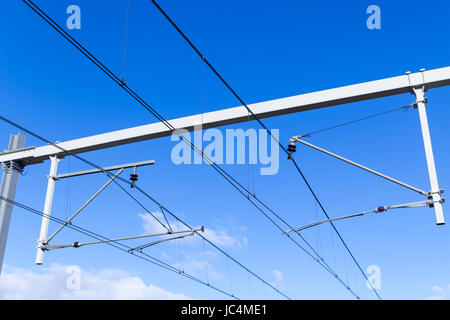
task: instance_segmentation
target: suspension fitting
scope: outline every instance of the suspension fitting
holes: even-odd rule
[[[412,105],[414,108],[415,109],[417,108],[418,104],[419,103],[423,103],[427,104],[429,101],[427,97],[424,97],[424,99],[420,101],[415,101],[417,102],[412,103]]]
[[[288,150],[289,153],[288,158],[288,159],[292,159],[292,153],[295,153],[296,151],[296,146],[294,142],[291,142],[288,146],[287,150]]]
[[[133,169],[133,173],[130,175],[131,187],[132,188],[136,187],[135,186],[135,184],[138,180],[138,175],[136,174],[137,168],[138,167],[134,167]]]

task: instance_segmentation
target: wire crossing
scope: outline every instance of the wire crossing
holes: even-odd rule
[[[176,130],[172,125],[144,100],[125,84],[111,71],[63,29],[30,0],[23,0],[26,4],[67,40],[106,74],[131,96],[157,118],[161,122],[176,134]],[[275,223],[254,201],[251,201],[249,196],[250,191],[246,188],[219,166],[208,158],[190,141],[181,135],[178,136],[196,152],[200,155],[223,177],[231,184],[262,213],[273,223],[280,229],[283,231],[280,226]],[[312,255],[296,241],[290,237],[287,237],[298,246],[300,247],[318,262],[337,279],[342,282],[335,272],[329,270],[329,266],[323,265],[324,260],[322,257],[316,258]],[[285,152],[288,153],[278,140],[273,137],[271,133],[247,106],[248,110]],[[241,102],[245,105],[241,98],[235,93],[225,80],[222,81],[232,90]],[[205,58],[205,63],[214,70],[217,75],[222,79],[223,79]],[[263,205],[267,209],[266,205],[254,195],[251,196],[256,199],[255,200]],[[311,249],[312,247],[302,236],[302,240],[306,242]],[[353,295],[357,298],[359,298],[354,292],[350,290]],[[343,283],[344,286],[349,290],[349,286]],[[268,210],[273,214],[273,210]],[[316,255],[318,254],[314,251]]]
[[[1,120],[25,132],[50,145],[51,145],[89,165],[99,170],[109,177],[113,177],[114,173],[106,170],[86,159],[76,154],[74,154],[58,145],[26,128],[0,115],[0,120]],[[232,260],[247,272],[251,273],[255,277],[262,282],[284,297],[290,300],[290,298],[254,272],[252,271],[207,238],[198,232],[194,232],[198,235],[231,260]],[[141,188],[135,184],[135,189],[137,190],[154,203],[160,208],[164,210],[174,218],[183,224],[188,228],[194,229],[165,207]],[[119,176],[118,176],[112,181],[120,188],[150,214],[156,219],[156,217],[133,196],[119,183],[115,180],[119,180],[131,186],[131,182]],[[164,226],[162,222],[158,220]],[[70,226],[71,224],[66,225]]]
[[[329,221],[329,222],[343,244],[347,251],[350,255],[354,262],[357,266],[363,276],[370,285],[373,291],[380,300],[381,300],[381,298],[378,292],[373,286],[371,282],[369,280],[361,266],[352,253],[347,244],[337,229],[332,221]],[[292,162],[293,162],[295,167],[301,176],[320,208],[327,218],[328,219],[330,219],[330,217],[320,201],[309,183],[305,177],[303,173],[293,157],[291,157]]]
[[[345,283],[340,278],[325,261],[323,257],[320,256],[303,236],[298,232],[294,232],[299,235],[302,239],[314,253],[316,256],[312,254],[288,234],[287,237],[297,246],[320,265],[335,278],[353,295],[359,300],[359,296]],[[24,127],[0,115],[0,120],[1,120],[37,138],[44,142],[57,148],[64,152],[66,152],[83,162],[97,169],[110,178],[115,175],[111,172],[106,170],[76,154],[73,154],[60,146]],[[285,225],[291,229],[293,229],[293,227],[285,221],[277,214],[272,210],[263,202],[254,195],[251,196],[256,200],[254,201],[249,197],[247,198],[246,194],[230,181],[234,187],[248,199],[269,221],[277,227],[279,231],[284,232],[283,228],[272,219],[268,215],[255,201],[259,203],[263,206],[279,219],[284,222]],[[257,275],[219,247],[200,233],[195,233],[230,259],[248,272],[252,273],[254,276],[277,292],[286,297],[288,297],[269,283]],[[135,189],[141,193],[156,205],[177,220],[182,223],[188,228],[192,229],[192,227],[178,217],[160,203],[137,185],[135,185]],[[131,186],[131,183],[118,175],[113,182],[117,185],[128,195],[139,204],[148,212],[151,212],[145,207],[122,186],[115,180],[117,179]]]
[[[132,255],[167,270],[178,274],[215,290],[234,299],[241,300],[233,294],[226,291],[203,281],[200,279],[192,275],[185,272],[185,271],[172,266],[156,258],[141,251],[135,251],[130,247],[123,244],[113,239],[110,239],[99,234],[73,224],[69,224],[67,227],[78,232],[111,246],[121,251]],[[0,196],[0,200],[8,203],[32,213],[47,218],[56,223],[63,225],[65,221],[52,216],[47,215],[40,211],[13,200]]]
[[[170,17],[155,0],[150,0],[161,13],[167,20],[176,30],[195,52],[204,60],[206,64],[225,86],[233,95],[247,110],[252,116],[266,131],[274,141],[276,141],[282,150],[289,156],[288,150],[280,143],[280,141],[273,136],[270,131],[258,117],[254,113],[237,93],[218,71],[211,64],[200,51],[171,18]],[[338,234],[339,237],[356,264],[357,264],[363,275],[367,281],[367,277],[359,265],[359,264],[353,254],[345,243],[341,235]],[[319,202],[319,201],[316,195],[310,187],[308,182],[305,176],[301,173],[304,180],[315,199]],[[376,291],[375,293],[380,300],[381,298]],[[333,226],[334,230],[338,233],[337,229]],[[298,171],[301,170],[296,166]],[[320,203],[318,204],[322,207]]]

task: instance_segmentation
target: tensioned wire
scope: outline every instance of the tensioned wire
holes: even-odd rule
[[[207,283],[196,277],[166,263],[156,258],[141,251],[135,251],[130,247],[112,239],[110,239],[99,234],[88,230],[72,223],[67,225],[67,227],[78,232],[100,241],[105,241],[104,243],[117,249],[137,257],[160,267],[178,274],[190,279],[203,285],[211,288],[232,298],[239,300],[235,295],[208,283]],[[0,196],[0,200],[6,202],[42,217],[45,217],[54,222],[63,225],[65,221],[55,217],[46,214],[40,211],[10,199]]]
[[[277,142],[281,149],[287,154],[289,154],[288,150],[281,144],[279,140],[274,137],[270,131],[258,117],[254,113],[237,93],[231,86],[216,69],[212,65],[208,60],[178,26],[162,8],[155,0],[150,0],[160,12],[184,39],[195,52],[204,60],[206,64],[210,69],[219,79],[232,94],[247,110],[253,117],[268,133],[273,140]],[[341,241],[344,245],[346,249],[360,270],[367,282],[368,280],[367,276],[361,268],[358,262],[350,250],[348,246],[345,242],[343,238],[338,231],[336,227],[333,226],[333,228],[338,235]],[[290,158],[295,165],[297,170],[300,172],[303,179],[304,180],[313,196],[319,204],[324,214],[328,217],[328,214],[318,200],[317,196],[310,186],[308,182],[293,158]],[[376,290],[369,281],[372,289],[379,299],[381,298]]]
[[[285,235],[297,246],[301,249],[341,283],[348,291],[358,299],[360,298],[334,271],[301,234],[297,231],[295,231],[314,253],[317,257],[313,255],[288,234]],[[111,172],[106,170],[76,154],[74,154],[60,146],[24,127],[0,115],[0,119],[33,136],[51,145],[89,165],[99,170],[111,178],[112,174]],[[192,227],[186,223],[137,185],[133,187],[159,207],[165,210],[166,212],[192,230]],[[197,235],[204,239],[213,246],[236,263],[262,281],[278,292],[278,290],[239,262],[200,233],[196,232]],[[228,181],[242,194],[273,224],[284,234],[284,231],[282,227],[277,224],[274,220],[249,197],[226,177],[223,177]],[[119,180],[127,184],[131,185],[130,182],[119,176],[118,176],[112,181],[117,185],[143,208],[148,212],[151,212],[146,208],[134,197],[119,184],[116,180]],[[254,195],[252,195],[253,198],[283,222],[291,229],[295,229],[284,220],[271,209],[267,205]],[[157,219],[154,215],[150,213],[160,223],[164,226],[162,222]]]
[[[174,130],[170,123],[166,120],[155,110],[151,107],[141,98],[125,84],[121,82],[117,76],[116,76],[97,59],[68,34],[31,1],[22,0],[28,5],[37,13],[59,33],[78,49],[112,79],[117,83],[128,93],[170,129]],[[230,183],[230,179],[237,183],[242,189],[247,190],[226,172],[210,160],[206,158],[204,154],[202,155],[208,163]],[[181,136],[179,137],[186,143],[190,144],[192,149],[201,155],[201,152],[189,141],[185,137]],[[235,185],[232,185],[244,196],[248,199],[249,190],[246,194]],[[254,205],[267,217],[268,217],[253,201],[249,201]],[[323,258],[319,256],[321,260],[313,258],[321,264],[325,262]],[[330,272],[334,277],[339,279],[335,272],[331,271]],[[306,250],[295,241],[294,242],[306,252]],[[28,2],[32,3],[37,9],[33,8]],[[328,271],[329,266],[322,266]],[[273,223],[275,222],[271,219],[269,219]],[[312,247],[308,244],[311,249]],[[260,202],[257,198],[256,200]],[[288,237],[292,240],[294,239]]]
[[[170,129],[174,131],[176,129],[144,100],[139,96],[106,67],[87,50],[74,39],[63,29],[30,0],[22,0],[67,40],[81,52],[130,95]],[[233,185],[243,196],[250,200],[249,196],[250,192],[233,178],[225,171],[210,160],[206,158],[204,154],[187,139],[180,135],[179,136],[185,143],[190,144],[191,148],[199,154],[220,174],[229,182],[232,180],[240,187],[244,190],[247,190],[247,195],[235,185]],[[334,271],[330,271],[323,258],[319,256],[320,259],[316,259],[310,254],[313,258],[336,278],[340,279]],[[262,210],[253,201],[249,201],[255,206],[262,212]],[[251,196],[259,202],[262,202],[253,195]],[[283,146],[277,141],[283,150],[287,152]],[[318,255],[312,247],[307,243],[316,255]],[[205,60],[208,66],[212,67],[206,59]],[[271,136],[272,136],[269,130],[264,126]],[[264,212],[263,213],[267,218],[268,216]],[[307,249],[301,248],[306,252]],[[306,242],[307,242],[303,237],[301,238]],[[300,246],[297,242],[293,241],[299,246]],[[359,298],[353,292],[352,294]],[[348,290],[348,286],[344,285]],[[323,262],[326,265],[322,265]]]
[[[101,171],[110,178],[113,176],[113,173],[104,169],[88,160],[76,154],[74,154],[58,145],[57,145],[28,129],[0,115],[0,120],[10,124],[19,129],[51,145],[89,165]],[[195,233],[208,242],[223,254],[231,259],[242,268],[246,271],[249,272],[259,280],[270,287],[281,295],[289,299],[286,295],[259,276],[222,249],[209,240],[209,239],[197,232]],[[135,189],[140,191],[142,194],[168,213],[174,218],[182,223],[188,228],[193,229],[190,226],[152,197],[137,185],[135,185]],[[159,220],[144,206],[119,183],[115,180],[119,180],[129,185],[132,185],[129,181],[119,176],[118,176],[112,181],[142,207],[160,223],[164,226],[164,224]]]

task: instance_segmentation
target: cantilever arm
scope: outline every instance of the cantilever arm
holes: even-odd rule
[[[340,220],[361,216],[371,213],[379,213],[384,212],[390,209],[407,208],[427,206],[431,206],[434,203],[431,199],[426,201],[415,202],[396,205],[385,206],[381,206],[369,211],[366,211],[345,216],[334,218],[318,221],[305,225],[301,227],[289,230],[282,234],[288,234],[291,232],[297,232],[316,226],[320,225],[324,223]]]
[[[175,237],[168,238],[164,239],[157,240],[140,246],[134,248],[129,251],[141,251],[141,253],[143,249],[168,241],[170,241],[184,238],[188,236],[191,236],[195,234],[195,231],[192,231],[192,232],[188,234]]]
[[[295,136],[290,139],[291,142],[299,142],[314,149],[322,152],[343,161],[364,170],[376,175],[407,188],[417,192],[425,196],[427,196],[430,194],[427,192],[412,186],[393,178],[364,166],[355,162],[333,153],[329,151],[319,147],[300,139],[302,136]]]
[[[44,250],[49,250],[72,247],[76,248],[88,245],[98,244],[112,242],[116,242],[120,241],[138,239],[152,237],[167,235],[187,233],[192,234],[199,231],[204,232],[204,227],[202,226],[201,228],[185,230],[177,231],[173,231],[164,233],[152,234],[143,235],[127,237],[111,239],[102,240],[90,242],[80,243],[82,242],[75,242],[71,244],[57,245],[45,245],[40,248]],[[174,238],[164,239],[156,241],[157,243],[169,240],[175,239],[180,237],[176,237]]]

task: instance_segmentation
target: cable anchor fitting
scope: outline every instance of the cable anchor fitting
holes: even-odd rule
[[[80,246],[79,242],[74,242],[72,245],[72,247],[76,248],[80,247]]]
[[[440,195],[444,193],[444,190],[442,189],[438,190],[440,191],[432,192],[433,191],[428,192],[427,196],[428,200],[432,200],[433,198],[433,194],[436,194]]]
[[[417,109],[418,105],[418,103],[422,103],[427,104],[429,101],[427,97],[424,97],[424,99],[419,101],[413,102],[412,105],[414,108],[415,109]]]
[[[374,210],[375,213],[379,213],[387,211],[387,208],[384,206],[380,206],[375,209]]]

